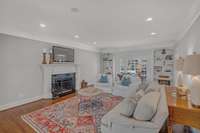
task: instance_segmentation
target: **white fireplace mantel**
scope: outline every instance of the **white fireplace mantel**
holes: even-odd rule
[[[64,63],[60,64],[42,64],[41,66],[43,73],[43,98],[52,98],[51,88],[51,84],[52,76],[53,74],[57,74],[72,73],[76,73],[76,89],[77,91],[80,87],[79,82],[80,84],[80,71],[79,66],[78,64],[68,63]]]

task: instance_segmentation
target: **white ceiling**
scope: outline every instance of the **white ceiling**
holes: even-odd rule
[[[191,23],[199,8],[199,0],[0,0],[0,32],[44,41],[60,43],[64,45],[71,45],[75,47],[85,47],[86,49],[105,48],[130,47],[142,45],[161,44],[167,45],[167,42],[171,42],[176,40],[184,33],[186,29]],[[149,17],[153,17],[153,21],[149,22],[144,21]],[[41,28],[39,23],[45,24],[47,28]],[[149,35],[153,32],[159,33],[154,36]],[[81,38],[74,38],[74,35],[79,35]],[[75,12],[71,11],[71,8],[75,8]],[[98,42],[95,44],[92,42]]]

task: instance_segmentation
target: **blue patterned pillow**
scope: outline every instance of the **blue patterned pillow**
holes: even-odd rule
[[[129,86],[131,82],[129,78],[123,78],[121,82],[121,85],[125,86]]]
[[[101,75],[99,82],[102,83],[108,83],[108,76],[106,75]]]

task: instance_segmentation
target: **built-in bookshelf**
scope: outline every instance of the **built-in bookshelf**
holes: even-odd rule
[[[133,79],[134,78],[140,77],[142,80],[146,80],[147,78],[147,60],[145,59],[129,59],[128,62],[128,64],[123,64],[125,63],[120,64],[120,73],[122,74],[126,74],[130,75]],[[124,62],[126,62],[125,60]]]
[[[174,65],[174,50],[172,49],[158,49],[154,51],[154,80],[158,81],[160,84],[164,84],[169,85],[173,84]]]
[[[103,53],[102,56],[103,69],[103,73],[108,74],[113,74],[113,55],[110,53]]]

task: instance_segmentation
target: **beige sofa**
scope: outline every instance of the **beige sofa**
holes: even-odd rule
[[[121,103],[118,105],[104,116],[102,119],[101,123],[101,129],[102,133],[159,133],[159,132],[167,119],[168,115],[168,110],[166,98],[165,89],[163,86],[160,91],[161,95],[160,94],[160,99],[158,104],[157,111],[152,120],[150,121],[138,121],[133,118],[129,118],[124,116],[120,114],[120,108],[122,107]]]

